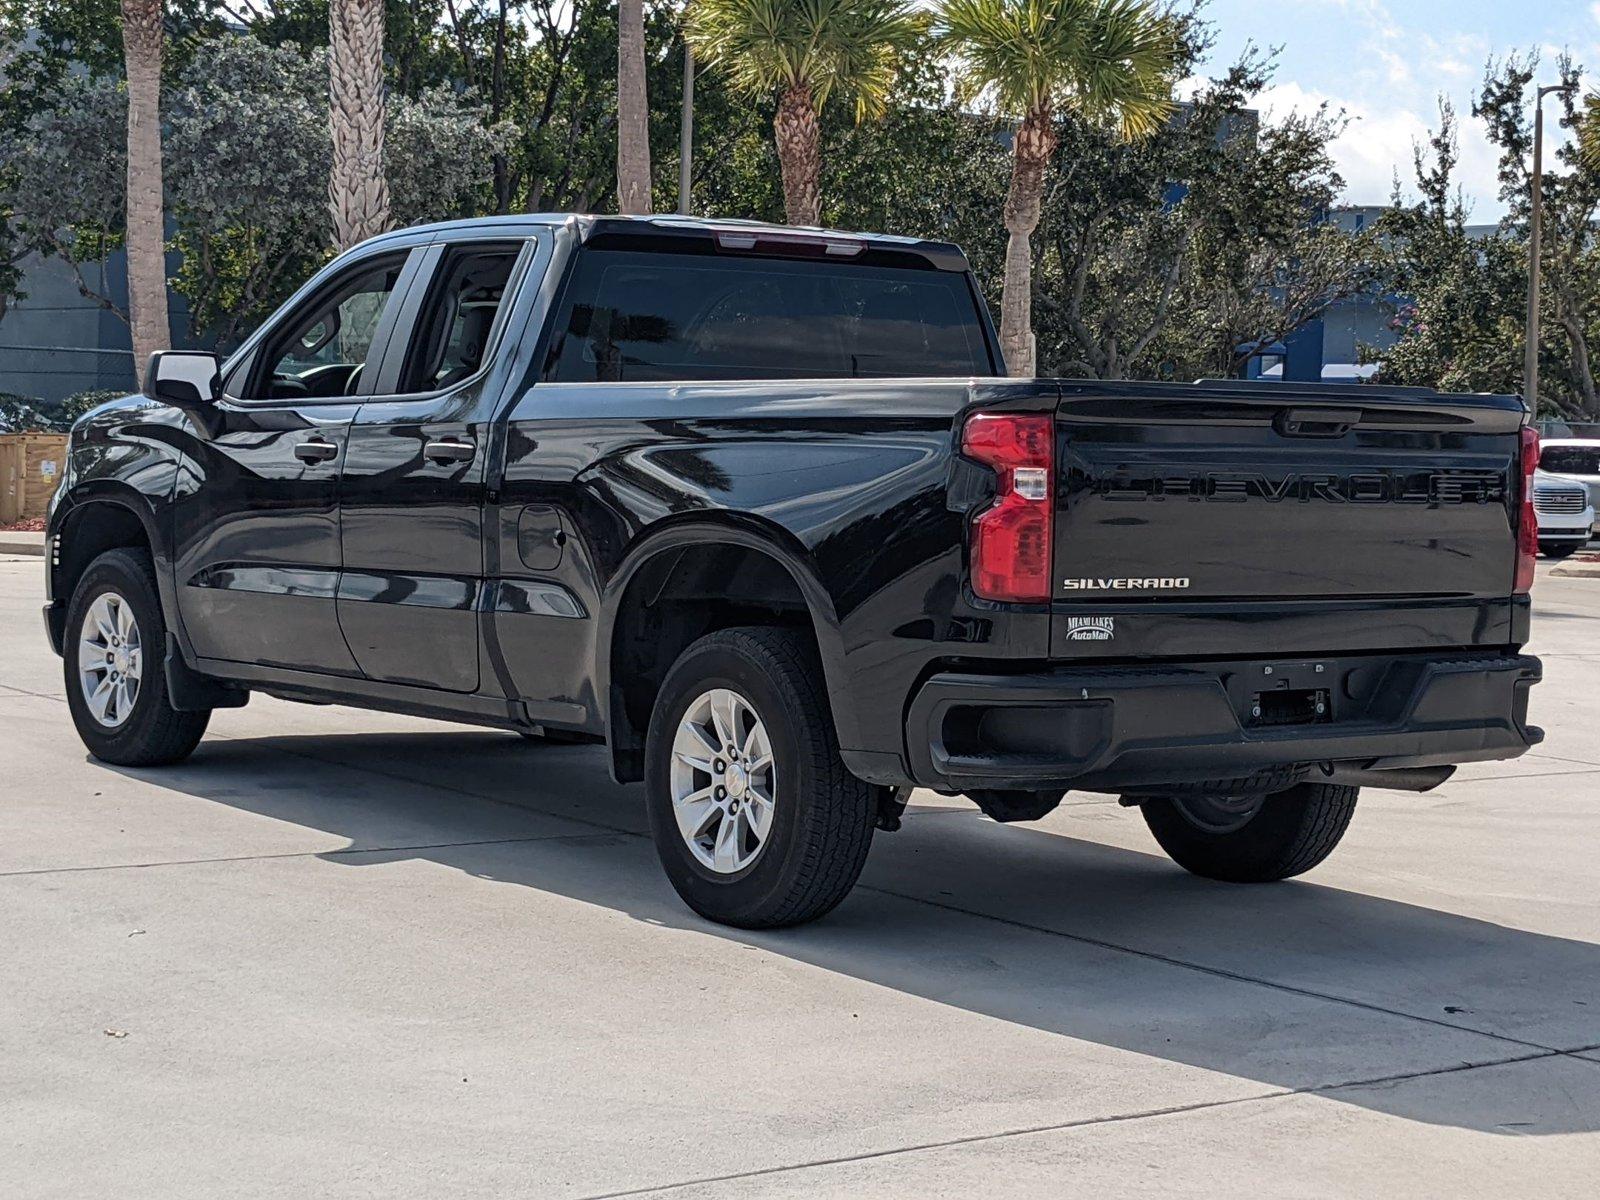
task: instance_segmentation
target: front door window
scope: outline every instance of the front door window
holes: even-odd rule
[[[355,396],[385,312],[392,301],[405,256],[401,254],[364,263],[287,319],[281,330],[268,340],[249,397],[255,399],[298,400]]]

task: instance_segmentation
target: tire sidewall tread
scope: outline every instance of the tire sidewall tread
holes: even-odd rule
[[[801,634],[783,628],[745,627],[717,631],[692,644],[666,674],[652,714],[646,744],[646,795],[652,834],[666,875],[687,905],[710,920],[747,929],[798,924],[819,917],[837,905],[852,888],[864,865],[877,813],[873,788],[849,773],[842,761],[815,651]],[[710,871],[695,859],[678,830],[671,800],[670,771],[673,738],[687,706],[704,691],[717,686],[732,688],[753,705],[772,739],[777,773],[773,826],[760,856],[741,872],[723,876]]]
[[[1268,796],[1255,816],[1241,828],[1224,834],[1203,830],[1187,819],[1173,800],[1162,796],[1148,799],[1140,806],[1145,820],[1160,846],[1178,864],[1196,875],[1228,882],[1273,882],[1302,874],[1320,864],[1341,841],[1355,810],[1359,789],[1351,786],[1307,782]]]
[[[101,554],[85,569],[73,593],[66,617],[63,660],[67,700],[78,735],[95,758],[117,765],[132,766],[164,765],[185,759],[202,739],[211,711],[178,712],[168,702],[164,665],[166,630],[153,564],[147,551],[120,547]],[[106,591],[115,591],[130,605],[139,628],[144,659],[138,694],[130,717],[115,729],[103,726],[92,715],[82,694],[78,668],[79,634],[89,604]]]

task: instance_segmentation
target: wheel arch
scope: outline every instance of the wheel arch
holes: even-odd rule
[[[711,518],[698,514],[655,526],[635,542],[603,594],[596,650],[596,694],[605,711],[605,727],[614,777],[622,783],[643,779],[643,751],[649,711],[667,669],[690,643],[712,630],[743,624],[777,624],[804,628],[816,645],[840,744],[850,744],[844,731],[854,728],[854,710],[847,686],[843,640],[834,601],[799,540],[779,525],[747,515],[727,514]],[[706,596],[707,572],[732,570],[722,594]]]
[[[175,610],[168,572],[162,569],[167,557],[151,506],[143,495],[130,486],[109,481],[98,481],[75,491],[53,512],[47,533],[47,544],[50,605],[46,615],[53,646],[60,653],[65,611],[85,570],[99,555],[116,548],[143,548],[150,553],[157,566],[158,597],[170,621]]]

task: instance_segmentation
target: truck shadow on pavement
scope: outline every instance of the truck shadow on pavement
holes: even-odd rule
[[[1091,840],[1111,822],[1139,822],[1137,814],[1076,794],[1046,828],[996,825],[973,810],[913,807],[902,832],[878,835],[860,887],[829,918],[799,929],[757,933],[719,928],[685,909],[664,879],[646,834],[641,790],[612,783],[601,749],[525,743],[502,733],[466,732],[212,738],[182,767],[122,772],[202,799],[347,838],[351,847],[319,856],[350,867],[414,859],[628,913],[641,922],[700,932],[1002,1021],[1290,1090],[1303,1090],[1409,1120],[1519,1136],[1600,1130],[1600,1053],[1590,1062],[1595,1083],[1580,1090],[1451,1083],[1462,1067],[1553,1058],[1600,1044],[1600,945],[1524,931],[1453,913],[1302,881],[1241,888],[1190,878],[1155,851],[1140,853]]]

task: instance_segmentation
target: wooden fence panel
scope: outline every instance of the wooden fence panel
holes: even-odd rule
[[[0,525],[42,518],[64,472],[68,438],[65,434],[25,433],[0,435]]]

